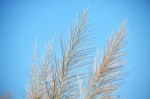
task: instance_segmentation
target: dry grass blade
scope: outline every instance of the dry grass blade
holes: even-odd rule
[[[62,59],[60,63],[58,59],[51,53],[51,50],[47,50],[45,55],[42,59],[41,66],[39,73],[38,74],[37,65],[37,53],[35,49],[34,62],[34,64],[32,68],[31,82],[31,86],[27,91],[28,99],[57,99],[76,98],[80,96],[80,88],[78,76],[82,78],[85,76],[83,72],[81,75],[79,68],[89,65],[90,61],[90,54],[93,50],[93,46],[90,46],[92,42],[92,35],[90,35],[88,29],[87,30],[88,22],[88,14],[87,10],[84,10],[82,14],[79,17],[76,23],[69,33],[69,43],[66,44],[63,40],[63,38],[61,38],[62,52]]]
[[[122,69],[125,62],[124,63],[123,57],[125,54],[126,53],[122,50],[123,44],[124,46],[125,34],[126,34],[125,27],[121,27],[119,31],[109,39],[109,42],[103,56],[101,62],[99,58],[97,60],[96,58],[97,65],[96,70],[90,79],[89,82],[88,86],[87,99],[94,99],[98,98],[103,99],[113,99],[118,97],[116,96],[114,96],[114,92],[119,88],[120,82],[121,84],[122,74],[124,73]]]
[[[68,47],[64,42],[63,38],[61,39],[62,43],[62,53],[63,53],[61,65],[60,85],[60,99],[65,98],[65,99],[68,98],[76,96],[80,95],[79,94],[79,88],[78,79],[76,75],[77,75],[77,71],[80,67],[85,66],[88,64],[89,64],[89,54],[92,50],[92,46],[90,49],[90,41],[92,40],[90,36],[90,34],[88,34],[87,25],[88,27],[88,14],[87,10],[85,10],[80,17],[75,25],[69,33],[70,36],[69,41]]]
[[[52,77],[53,77],[50,73],[51,68],[52,70],[53,65],[55,65],[55,61],[53,60],[55,60],[55,56],[53,50],[53,44],[51,43],[49,43],[46,48],[46,52],[44,56],[43,55],[42,60],[39,76],[39,85],[40,95],[40,99],[46,99],[44,98],[51,99],[48,97],[50,97],[49,95],[50,91],[49,89],[50,85],[46,85],[50,82],[51,82]]]
[[[35,43],[35,46],[33,58],[33,62],[31,70],[31,83],[30,88],[27,89],[27,98],[30,99],[34,99],[39,97],[38,81],[38,72],[37,59],[38,58],[37,53],[37,47]]]
[[[51,43],[47,45],[46,53],[45,54],[42,58],[40,67],[40,71],[38,73],[37,53],[37,49],[35,46],[34,55],[33,61],[34,60],[33,64],[31,68],[31,82],[30,86],[27,90],[27,98],[30,99],[53,99],[49,97],[52,97],[50,96],[49,95],[50,91],[49,89],[50,85],[47,86],[47,82],[48,83],[51,81],[52,77],[52,75],[50,73],[50,66],[51,68],[54,64],[55,66],[55,60],[54,62],[55,58],[54,55],[51,53],[53,53],[52,48],[53,50],[52,45],[52,43]]]
[[[94,51],[93,42],[93,37],[94,35],[89,32],[88,27],[88,11],[84,10],[82,14],[79,16],[77,21],[69,33],[69,40],[66,44],[66,42],[62,36],[61,38],[62,58],[61,60],[57,59],[53,50],[53,45],[51,42],[47,47],[47,49],[45,54],[42,58],[41,63],[39,70],[38,71],[37,53],[37,49],[35,45],[33,63],[31,73],[31,82],[30,86],[27,90],[27,98],[30,99],[75,99],[79,98],[80,99],[84,98],[89,99],[115,99],[119,97],[113,93],[118,89],[120,84],[122,80],[123,79],[122,74],[124,74],[123,68],[124,62],[123,57],[125,53],[122,48],[123,48],[125,38],[126,30],[125,32],[125,27],[121,27],[119,31],[109,39],[109,42],[105,50],[101,59],[100,58],[96,58],[96,68],[95,70],[89,78],[89,81],[87,85],[87,93],[84,93],[82,84],[81,80],[82,82],[86,76],[87,78],[87,72],[86,72],[84,67],[90,65],[91,65],[92,53],[90,53]]]

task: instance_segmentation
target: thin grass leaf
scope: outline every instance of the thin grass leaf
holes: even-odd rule
[[[91,41],[91,38],[89,38],[87,29],[88,23],[88,12],[85,10],[79,18],[77,22],[74,27],[73,27],[69,33],[70,37],[68,47],[67,45],[64,41],[62,37],[61,39],[62,49],[62,53],[63,53],[61,65],[60,85],[60,99],[68,97],[72,97],[72,95],[75,95],[80,96],[76,94],[79,93],[80,89],[76,76],[77,74],[77,70],[83,66],[87,66],[89,64],[89,60],[88,58],[90,54],[93,49],[90,45],[88,41]],[[72,72],[75,71],[76,71],[76,73]],[[70,76],[71,75],[73,76]]]
[[[89,81],[88,85],[87,94],[87,99],[98,99],[96,98],[105,99],[116,99],[116,95],[114,98],[114,92],[118,89],[123,77],[124,76],[120,75],[124,73],[123,68],[124,63],[125,63],[123,59],[124,55],[125,55],[122,46],[123,48],[126,33],[125,28],[126,27],[121,27],[119,31],[114,35],[111,37],[110,38],[102,58],[102,60],[101,61],[98,57],[96,60],[97,62],[96,66],[97,64],[96,70],[93,74]]]

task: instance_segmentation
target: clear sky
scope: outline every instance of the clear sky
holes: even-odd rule
[[[126,46],[128,53],[127,59],[128,63],[125,70],[131,71],[126,78],[126,81],[122,87],[120,94],[122,95],[123,99],[150,99],[150,1],[146,0],[83,0],[35,0],[0,0],[0,96],[8,91],[12,93],[14,99],[19,99],[25,95],[25,87],[27,86],[29,73],[29,69],[32,62],[32,55],[34,47],[36,34],[38,38],[38,43],[39,57],[46,46],[44,45],[54,36],[59,44],[59,34],[63,34],[65,35],[76,18],[77,14],[81,12],[85,8],[89,8],[90,25],[90,29],[93,29],[93,33],[97,34],[95,45],[99,48],[103,48],[108,38],[112,33],[116,31],[125,18],[128,18],[128,34]]]

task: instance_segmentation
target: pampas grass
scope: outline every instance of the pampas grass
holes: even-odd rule
[[[121,27],[119,31],[112,36],[110,38],[105,50],[104,50],[103,54],[102,59],[99,59],[97,56],[95,63],[96,61],[96,69],[94,73],[92,75],[89,80],[87,91],[87,99],[98,99],[96,98],[103,99],[116,99],[118,96],[113,93],[118,89],[120,84],[121,84],[124,72],[123,69],[123,65],[124,67],[125,61],[124,62],[123,58],[126,54],[126,52],[122,50],[123,44],[124,46],[125,34],[125,27]]]
[[[61,59],[57,58],[53,49],[53,44],[51,41],[47,46],[46,53],[42,57],[41,62],[40,69],[38,69],[37,54],[37,47],[35,46],[33,61],[33,63],[31,69],[31,82],[28,88],[27,89],[27,99],[75,99],[80,98],[80,99],[84,98],[89,99],[114,99],[118,98],[115,92],[119,88],[123,78],[122,74],[124,74],[123,68],[124,62],[123,57],[126,53],[122,50],[123,44],[124,46],[125,35],[126,31],[124,26],[121,27],[118,32],[111,36],[108,43],[106,48],[103,53],[103,56],[100,58],[96,58],[96,62],[92,63],[92,57],[94,50],[93,43],[93,35],[88,29],[88,11],[84,10],[81,15],[80,14],[78,18],[74,25],[71,29],[68,34],[69,38],[68,42],[65,41],[63,36],[60,37],[61,41],[61,45],[62,55]],[[87,74],[86,72],[81,69],[83,68],[90,65],[91,67],[91,64],[96,64],[96,70]],[[83,88],[82,82],[81,82],[86,76],[89,80],[86,83],[86,88]]]

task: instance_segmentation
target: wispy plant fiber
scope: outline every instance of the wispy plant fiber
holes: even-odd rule
[[[123,72],[123,67],[125,63],[124,59],[123,58],[126,54],[125,50],[124,52],[123,50],[124,42],[126,34],[125,28],[124,26],[120,27],[119,31],[112,36],[110,38],[107,45],[105,50],[104,50],[102,54],[103,54],[102,58],[97,57],[95,63],[96,61],[96,67],[95,71],[92,75],[90,79],[87,88],[88,86],[87,93],[87,99],[98,99],[96,98],[103,99],[115,99],[119,96],[114,94],[114,92],[117,91],[117,90],[122,82],[124,71]]]
[[[123,57],[127,54],[123,50],[124,41],[125,41],[126,30],[124,26],[121,27],[118,32],[111,36],[105,50],[104,50],[102,58],[97,57],[95,62],[96,66],[96,67],[95,71],[88,73],[91,76],[88,75],[89,80],[86,85],[86,90],[84,90],[83,86],[81,81],[86,77],[87,77],[87,71],[82,70],[82,67],[88,66],[92,64],[92,61],[93,57],[91,56],[95,54],[91,53],[95,50],[93,46],[93,35],[88,29],[88,12],[89,11],[85,10],[83,12],[78,18],[74,25],[68,33],[69,37],[68,41],[65,40],[63,36],[61,36],[61,45],[62,55],[61,59],[58,59],[55,54],[55,52],[53,48],[53,43],[48,44],[47,47],[45,55],[42,56],[40,67],[39,69],[37,58],[38,58],[37,53],[37,48],[35,47],[33,60],[33,64],[31,70],[31,82],[29,87],[27,90],[27,99],[80,99],[84,98],[89,99],[115,99],[119,97],[115,93],[120,86],[121,83],[123,78],[122,74],[124,74],[123,65],[124,67],[124,61]]]

